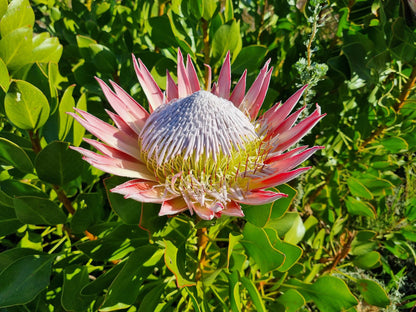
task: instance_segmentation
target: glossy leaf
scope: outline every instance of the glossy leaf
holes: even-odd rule
[[[85,129],[82,125],[77,122],[72,122],[72,138],[73,146],[77,146],[78,147],[81,143],[84,136],[86,130]],[[76,108],[85,111],[87,110],[87,98],[86,93],[82,93],[76,104]]]
[[[65,91],[59,104],[59,132],[58,136],[59,140],[63,140],[66,137],[70,130],[74,120],[72,117],[67,114],[67,112],[72,111],[72,108],[75,107],[75,101],[72,95],[75,87],[75,85],[73,85],[68,87]]]
[[[53,225],[62,224],[66,222],[66,216],[56,203],[44,198],[29,196],[15,197],[13,200],[17,218],[23,223],[42,225]]]
[[[22,27],[12,31],[0,39],[0,57],[11,71],[16,70],[27,64],[32,62],[32,37],[33,33],[32,28],[28,27]]]
[[[371,305],[380,307],[385,308],[391,303],[384,289],[377,283],[371,280],[365,279],[358,279],[357,282],[357,287],[359,291],[363,297],[366,302]]]
[[[356,266],[363,269],[371,269],[380,265],[381,263],[381,257],[379,252],[375,251],[371,251],[358,256],[353,260],[353,261]]]
[[[41,291],[47,287],[50,281],[51,267],[52,263],[55,258],[55,255],[28,255],[18,259],[1,272],[0,273],[0,281],[9,281],[6,283],[0,283],[0,307],[5,307],[27,303],[34,299]]]
[[[240,241],[247,251],[247,252],[253,259],[258,266],[262,274],[264,274],[273,270],[277,269],[282,266],[285,260],[285,255],[274,247],[271,243],[269,237],[264,229],[257,227],[247,222],[243,231],[243,239]]]
[[[23,80],[14,80],[5,98],[5,108],[6,114],[10,121],[19,128],[25,130],[36,130],[43,126],[48,119],[50,110],[48,101],[45,95],[35,86]]]
[[[289,289],[282,294],[282,295],[277,298],[276,302],[277,304],[276,311],[295,312],[299,311],[302,306],[305,305],[306,302],[304,298],[297,290],[293,289]]]
[[[165,240],[165,255],[164,257],[167,268],[175,275],[176,279],[176,283],[178,287],[192,286],[196,284],[195,282],[189,279],[186,275],[185,270],[184,263],[183,259],[184,259],[183,254],[184,250],[177,247],[171,241]]]
[[[2,59],[0,57],[0,86],[4,92],[7,92],[10,84],[10,79],[8,70],[6,65]]]
[[[88,267],[75,265],[66,267],[63,274],[64,278],[62,289],[61,302],[65,310],[70,311],[86,311],[90,303],[88,299],[93,299],[81,295],[81,289],[89,282],[88,271]]]
[[[349,196],[348,196],[346,201],[346,205],[349,213],[352,215],[358,215],[365,216],[373,218],[375,218],[375,212],[374,207],[373,207],[368,203]]]
[[[58,63],[61,57],[63,49],[62,45],[59,43],[59,39],[55,37],[50,37],[49,33],[44,32],[44,33],[39,34],[33,38],[33,45],[32,56],[34,62],[45,63],[51,62]]]
[[[357,299],[353,296],[345,283],[341,279],[331,276],[321,276],[317,281],[312,284],[306,283],[296,280],[289,280],[290,284],[294,286],[297,291],[308,301],[313,300],[313,301],[321,312],[337,312],[348,309],[358,304]]]
[[[18,145],[4,138],[0,138],[0,160],[6,164],[11,165],[23,172],[33,172],[33,165],[31,160],[28,156],[26,152]]]
[[[364,184],[357,179],[350,177],[347,181],[348,186],[350,191],[353,196],[358,196],[367,199],[373,199],[374,196],[373,195],[367,188]]]
[[[240,312],[241,310],[241,301],[240,294],[239,279],[239,275],[237,271],[234,271],[230,273],[232,274],[227,275],[229,283],[229,292],[231,312]]]
[[[129,256],[126,263],[111,285],[100,309],[102,311],[113,311],[129,307],[135,302],[141,286],[143,282],[154,269],[154,265],[161,259],[162,253],[157,251],[158,249],[154,246],[150,245],[148,246],[144,246],[137,249]]]
[[[1,18],[0,25],[0,31],[2,38],[8,34],[14,30],[23,27],[33,27],[35,20],[35,16],[33,11],[28,0],[14,0],[10,2],[5,15]]]
[[[266,311],[266,309],[260,294],[257,289],[253,282],[249,279],[245,277],[241,277],[240,280],[242,284],[247,290],[250,296],[254,306],[256,309],[256,311]]]
[[[46,146],[38,155],[35,161],[35,167],[40,179],[44,181],[52,184],[61,186],[75,179],[81,174],[84,163],[78,153],[68,148],[69,144],[68,143],[58,142],[53,142]]]

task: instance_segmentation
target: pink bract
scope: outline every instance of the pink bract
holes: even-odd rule
[[[305,107],[291,113],[306,88],[302,87],[283,104],[278,103],[257,118],[267,92],[273,67],[269,69],[269,60],[246,93],[246,70],[231,92],[231,76],[230,53],[226,56],[217,81],[207,90],[201,90],[197,74],[189,54],[184,65],[182,54],[178,51],[177,84],[167,72],[166,89],[163,93],[142,61],[133,57],[134,67],[139,81],[148,100],[149,113],[117,84],[111,81],[112,89],[101,80],[97,80],[115,113],[107,111],[115,126],[107,123],[84,111],[78,110],[72,116],[100,141],[84,138],[84,140],[100,152],[99,154],[80,147],[71,147],[83,155],[84,159],[93,166],[106,172],[132,179],[110,190],[135,200],[162,204],[158,215],[172,215],[188,210],[203,219],[209,220],[222,215],[245,216],[239,204],[256,205],[269,203],[287,195],[266,189],[291,181],[311,167],[294,169],[323,146],[310,147],[303,146],[290,150],[323,116],[318,105],[315,111],[301,121],[295,123]]]

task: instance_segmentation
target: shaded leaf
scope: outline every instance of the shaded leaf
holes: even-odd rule
[[[49,144],[38,154],[35,163],[36,170],[40,179],[44,181],[52,184],[61,186],[78,177],[82,172],[82,168],[84,164],[80,155],[80,154],[68,148],[69,144],[64,142],[60,142],[56,141]]]
[[[17,197],[13,199],[15,209],[17,218],[22,222],[28,224],[35,224],[39,225],[43,224],[48,225],[53,225],[62,224],[66,222],[66,216],[56,203],[53,202],[48,199],[30,196],[23,196],[21,197]]]
[[[50,280],[51,268],[55,255],[28,255],[17,260],[10,265],[0,273],[0,281],[9,281],[6,283],[0,283],[0,307],[6,307],[21,304],[25,304],[31,301],[44,289],[48,286]]]

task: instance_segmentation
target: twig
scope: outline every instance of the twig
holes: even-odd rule
[[[52,185],[52,187],[56,193],[58,199],[63,205],[65,207],[69,214],[74,215],[76,211],[73,206],[71,201],[66,195],[64,191],[60,186],[56,185]],[[42,148],[41,146],[39,137],[37,133],[32,131],[29,131],[29,135],[31,142],[33,151],[37,154],[41,152]],[[86,230],[85,229],[84,233],[88,238],[90,240],[95,240],[96,236]]]
[[[399,96],[397,103],[396,103],[393,108],[397,114],[398,114],[406,102],[416,82],[416,66],[413,66],[412,71],[402,91]],[[362,152],[366,146],[373,142],[375,140],[380,136],[382,136],[386,127],[385,125],[380,125],[367,139],[363,141],[363,143],[359,146],[358,151],[358,152]]]
[[[196,274],[196,278],[195,276],[196,281],[200,281],[204,272],[204,267],[206,263],[206,250],[209,239],[207,235],[207,228],[204,227],[197,230],[198,242],[198,260],[199,258],[198,264],[198,268]]]

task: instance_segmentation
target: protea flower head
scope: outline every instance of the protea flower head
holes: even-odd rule
[[[102,154],[82,148],[74,147],[93,166],[106,172],[132,179],[110,190],[135,200],[161,204],[159,215],[172,215],[187,210],[207,220],[223,215],[244,216],[240,204],[256,205],[268,203],[287,195],[266,189],[285,183],[306,171],[309,167],[293,169],[322,147],[317,146],[310,148],[303,146],[287,151],[293,145],[299,141],[323,116],[318,105],[314,112],[295,125],[297,119],[305,107],[290,114],[306,87],[301,88],[283,104],[277,104],[257,118],[268,88],[273,67],[269,69],[269,60],[263,67],[251,87],[246,93],[246,70],[231,92],[231,77],[230,56],[228,52],[219,75],[218,82],[213,83],[211,90],[202,90],[192,60],[188,54],[185,67],[182,54],[178,50],[177,67],[177,85],[167,72],[166,92],[162,92],[141,60],[133,57],[134,66],[138,79],[149,102],[149,113],[119,86],[111,81],[112,89],[101,80],[97,79],[107,99],[116,113],[106,111],[115,124],[110,125],[84,111],[77,110],[73,117],[102,142],[86,138],[83,139]]]

